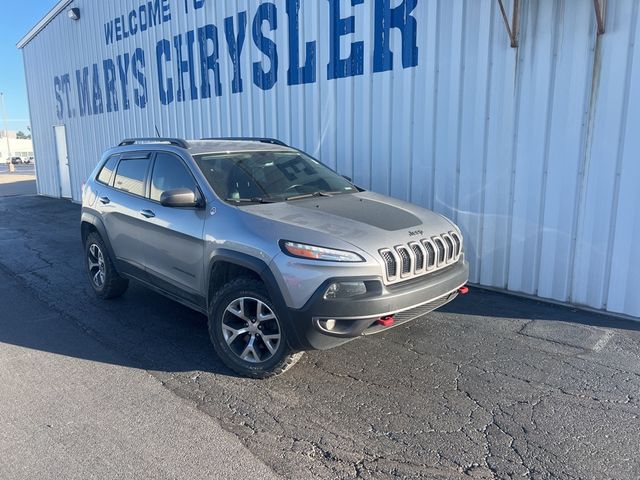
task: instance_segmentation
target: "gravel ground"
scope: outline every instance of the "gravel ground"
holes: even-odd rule
[[[134,284],[123,298],[104,303],[93,296],[82,269],[82,253],[79,232],[79,206],[64,201],[33,197],[0,198],[0,265],[40,301],[115,356],[105,356],[58,341],[54,353],[99,363],[110,363],[149,373],[175,398],[187,402],[230,433],[276,473],[289,478],[540,478],[637,479],[640,475],[640,397],[640,324],[477,289],[419,320],[327,352],[308,352],[296,367],[279,378],[257,382],[235,377],[216,357],[208,341],[205,317]],[[7,339],[0,330],[0,342],[47,351],[37,334]]]

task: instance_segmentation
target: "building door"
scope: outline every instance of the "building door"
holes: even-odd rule
[[[62,198],[72,198],[71,189],[71,185],[69,164],[68,157],[66,133],[66,127],[63,125],[58,125],[54,126],[54,130],[56,145],[56,149],[58,160],[58,165],[60,184],[60,193]]]

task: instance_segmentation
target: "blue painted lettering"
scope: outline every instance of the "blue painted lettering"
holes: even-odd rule
[[[330,13],[329,17],[330,25],[330,59],[327,69],[327,75],[329,80],[359,75],[364,74],[364,42],[362,41],[351,43],[351,51],[350,56],[346,59],[342,59],[341,54],[340,43],[341,37],[355,32],[355,17],[353,16],[342,18],[340,11],[340,0],[328,0],[330,5]],[[361,4],[365,1],[363,0],[351,0],[352,7]]]
[[[78,93],[79,107],[79,112],[81,117],[92,114],[89,92],[89,67],[84,67],[81,72],[80,70],[76,70],[76,84]]]
[[[57,75],[54,78],[54,89],[56,101],[56,115],[59,120],[63,120],[64,110],[64,106],[61,94],[62,92],[62,84],[60,79]]]
[[[222,95],[222,88],[220,80],[220,70],[218,61],[219,55],[218,30],[215,25],[210,24],[198,29],[199,56],[200,60],[201,86],[200,87],[201,97],[206,99],[211,97],[211,89],[209,72],[213,71],[215,94],[218,97]],[[210,54],[209,52],[209,44],[213,46]]]
[[[130,56],[127,52],[123,55],[118,55],[117,58],[118,70],[122,94],[122,98],[123,110],[130,110],[130,104],[128,90]]]
[[[93,65],[92,86],[93,101],[92,105],[93,113],[96,114],[102,114],[104,111],[103,100],[102,95],[101,82],[99,73],[98,64],[94,63]]]
[[[270,69],[265,71],[262,62],[253,62],[253,80],[256,86],[264,90],[272,89],[277,81],[278,61],[277,47],[274,41],[264,36],[262,32],[262,26],[265,21],[269,24],[270,31],[277,30],[277,8],[275,4],[269,2],[260,4],[253,21],[253,39],[256,46],[270,61]]]
[[[185,74],[189,74],[190,94],[190,99],[194,100],[198,98],[198,93],[195,80],[194,63],[193,47],[195,39],[193,31],[189,31],[187,34],[187,60],[184,60],[183,55],[183,42],[182,35],[176,35],[174,38],[174,47],[176,51],[176,59],[178,70],[178,81],[177,102],[183,102],[187,100],[185,92],[184,81]]]
[[[107,59],[103,61],[103,68],[104,76],[107,111],[108,112],[118,111],[118,101],[116,87],[116,69],[115,64],[112,59]]]
[[[288,85],[295,85],[313,83],[316,81],[316,42],[312,41],[305,44],[306,49],[305,52],[305,63],[303,67],[300,66],[299,49],[300,36],[299,27],[300,17],[299,19],[300,0],[287,0],[286,8],[288,16],[289,36],[289,56]]]
[[[147,80],[144,72],[145,66],[145,54],[143,49],[139,48],[134,51],[132,58],[132,72],[134,77],[137,81],[139,86],[134,89],[134,101],[137,106],[141,108],[145,108],[147,104]]]
[[[396,28],[400,30],[402,37],[402,63],[403,69],[418,66],[417,23],[411,12],[416,8],[418,0],[403,0],[400,5],[392,9],[390,5],[390,0],[376,0],[375,19],[374,50],[373,61],[374,65],[373,72],[380,72],[393,70],[393,53],[390,48],[390,28]]]
[[[237,37],[235,33],[233,17],[227,17],[225,20],[225,35],[227,43],[229,55],[232,61],[234,73],[232,83],[232,93],[239,93],[243,92],[243,84],[240,59],[244,44],[246,35],[247,15],[246,11],[238,12],[238,30]]]
[[[168,105],[172,103],[174,99],[173,86],[173,79],[170,77],[165,75],[165,63],[168,63],[171,59],[171,46],[169,41],[165,39],[158,42],[156,46],[156,52],[158,75],[160,100],[163,105]]]

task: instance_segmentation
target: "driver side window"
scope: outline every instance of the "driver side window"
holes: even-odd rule
[[[150,199],[156,201],[160,201],[161,196],[165,191],[183,188],[188,188],[198,195],[198,191],[195,180],[190,172],[181,160],[172,154],[161,152],[157,154],[154,166],[151,184]]]

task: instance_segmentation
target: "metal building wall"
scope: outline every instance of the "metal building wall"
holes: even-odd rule
[[[640,254],[635,246],[640,238],[640,56],[639,1],[608,0],[605,34],[596,38],[594,7],[591,0],[523,0],[519,49],[511,49],[496,0],[419,0],[413,15],[418,21],[418,67],[402,69],[400,33],[394,29],[390,35],[395,67],[391,72],[371,74],[375,0],[351,7],[351,1],[341,1],[342,16],[355,15],[355,33],[341,40],[343,55],[348,55],[350,41],[365,41],[364,75],[327,81],[326,66],[329,61],[329,1],[302,0],[301,41],[317,40],[317,83],[287,87],[288,35],[285,1],[277,0],[278,28],[272,35],[279,47],[278,83],[266,92],[251,83],[252,62],[264,58],[251,41],[251,25],[259,0],[207,0],[205,8],[189,15],[178,14],[182,1],[169,0],[176,8],[172,22],[107,47],[103,37],[103,23],[143,2],[120,0],[101,1],[75,0],[83,15],[77,23],[60,14],[24,48],[40,194],[60,196],[52,125],[66,123],[74,199],[79,200],[81,184],[106,148],[129,136],[153,136],[156,124],[164,135],[187,137],[253,135],[277,137],[315,155],[362,186],[431,208],[454,219],[463,229],[474,283],[640,317],[640,297],[632,291],[640,281]],[[74,70],[140,46],[147,52],[148,108],[57,121],[53,92],[54,76]],[[154,58],[156,41],[209,23],[218,25],[223,94],[218,98],[161,106]],[[224,39],[224,18],[248,10],[247,40],[242,55],[244,93],[231,93],[232,66]]]

